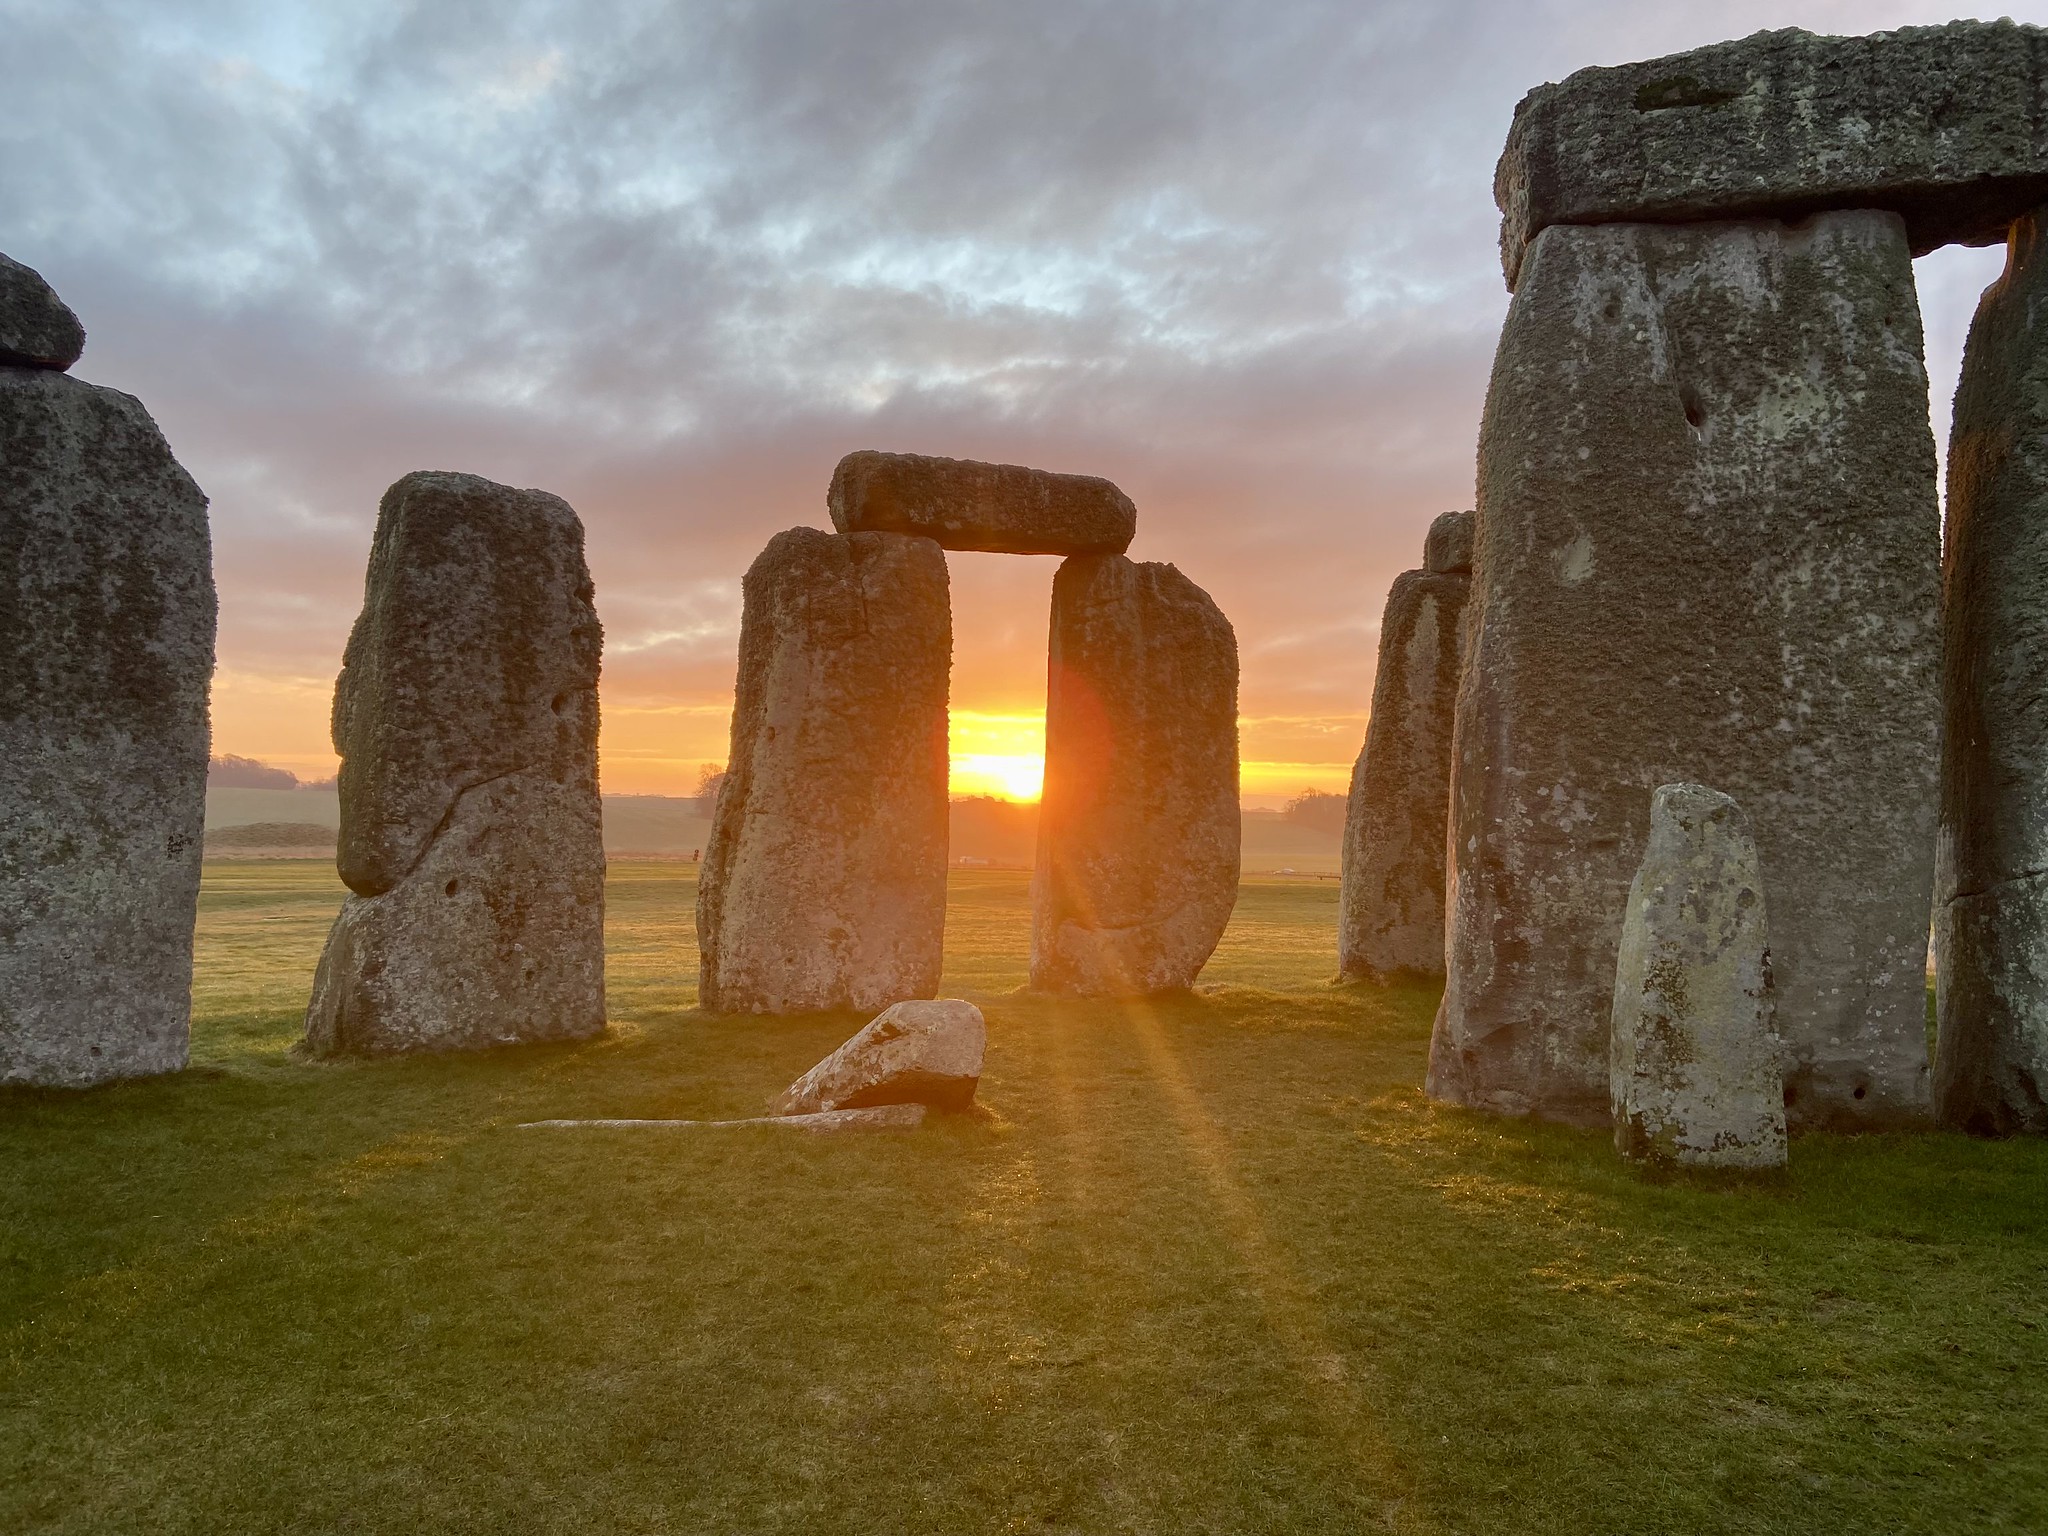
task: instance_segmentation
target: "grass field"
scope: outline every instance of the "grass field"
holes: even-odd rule
[[[775,1131],[526,1133],[515,1123],[544,1116],[729,1116],[750,1113],[859,1021],[710,1019],[694,1013],[690,867],[622,864],[610,879],[613,1034],[600,1042],[454,1058],[316,1067],[287,1056],[338,887],[322,863],[210,865],[201,917],[193,1072],[84,1094],[0,1097],[0,1532],[141,1532],[1966,1532],[2048,1530],[2048,1146],[1938,1136],[1797,1142],[1789,1176],[1757,1183],[1650,1179],[1619,1165],[1604,1136],[1444,1111],[1418,1093],[1433,993],[1332,989],[1334,885],[1252,880],[1200,996],[1142,1007],[1058,1005],[1023,996],[1025,876],[955,877],[947,987],[988,1012],[987,1114],[902,1135],[818,1140]]]

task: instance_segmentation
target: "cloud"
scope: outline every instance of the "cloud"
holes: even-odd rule
[[[224,667],[241,681],[228,749],[317,769],[309,678],[331,677],[355,606],[377,495],[411,468],[460,468],[564,493],[584,515],[607,635],[606,711],[634,729],[606,759],[612,788],[662,788],[665,766],[721,757],[742,570],[773,531],[824,520],[823,490],[838,455],[863,445],[1009,460],[1113,476],[1140,504],[1139,557],[1172,560],[1213,592],[1240,632],[1248,718],[1344,723],[1314,735],[1341,764],[1368,698],[1380,604],[1437,511],[1470,504],[1478,413],[1505,299],[1494,258],[1490,172],[1515,101],[1541,79],[1780,24],[1841,31],[1947,18],[1929,4],[1736,4],[1707,10],[1608,3],[1359,4],[1359,0],[871,0],[867,3],[265,3],[0,2],[13,64],[0,170],[1,248],[45,271],[90,329],[81,375],[140,394],[213,500]],[[959,702],[971,708],[1031,707],[1042,692],[1048,561],[956,559]],[[1942,304],[1966,312],[1975,256],[1938,282]],[[1938,351],[1961,327],[1929,314]]]

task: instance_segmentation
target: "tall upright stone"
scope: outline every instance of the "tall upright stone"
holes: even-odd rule
[[[1237,652],[1233,628],[1208,595],[1172,566],[1107,555],[1068,558],[1055,576],[1051,615],[1045,769],[1034,880],[1030,983],[1034,989],[1072,995],[1140,995],[1190,987],[1217,944],[1235,903],[1241,844],[1237,742]]]
[[[728,1013],[781,1013],[838,1008],[874,1009],[935,995],[941,971],[947,853],[948,716],[951,628],[946,557],[932,539],[885,531],[838,534],[797,527],[774,537],[746,574],[738,679],[727,776],[716,803],[697,904],[701,1007]]]
[[[350,890],[320,960],[308,1013],[306,1044],[316,1054],[379,1054],[591,1036],[605,1028],[603,926],[605,869],[597,775],[598,679],[602,641],[578,516],[564,500],[542,491],[513,489],[474,475],[420,471],[395,482],[381,501],[360,612],[336,687],[332,737],[341,757],[338,868]]]
[[[1936,914],[1938,1043],[1934,1079],[1935,1108],[1941,1123],[1981,1134],[2048,1133],[2048,267],[2043,208],[2013,226],[2005,273],[1984,292],[1972,326],[1956,395],[1950,451],[1944,610],[1945,721]]]
[[[1768,1168],[1786,1162],[1786,1129],[1771,973],[1768,909],[1757,852],[1742,810],[1730,797],[1698,784],[1671,784],[1654,791],[1642,864],[1628,892],[1612,996],[1609,1088],[1616,1145],[1623,1155],[1648,1161],[1725,1168]]]
[[[1452,511],[1435,520],[1425,545],[1425,569],[1405,572],[1394,581],[1385,608],[1367,738],[1353,770],[1345,826],[1338,922],[1340,975],[1347,980],[1387,981],[1404,977],[1436,978],[1444,975],[1444,894],[1451,743],[1461,655],[1461,621],[1470,585],[1471,513]]]
[[[206,497],[177,462],[149,414],[134,397],[66,376],[84,336],[74,317],[34,271],[0,257],[0,762],[0,1083],[72,1087],[183,1068],[188,1057],[193,931],[200,871],[216,614]]]
[[[1532,242],[1496,357],[1481,438],[1474,588],[1454,747],[1447,986],[1432,1041],[1428,1089],[1439,1099],[1596,1125],[1608,1119],[1608,1017],[1621,915],[1645,843],[1652,790],[1669,781],[1711,782],[1747,808],[1774,904],[1779,1018],[1790,1056],[1785,1091],[1794,1126],[1879,1127],[1923,1120],[1928,1102],[1923,995],[1937,775],[1939,526],[1919,320],[1905,228],[1895,214],[1823,214],[1805,224],[1552,225]]]

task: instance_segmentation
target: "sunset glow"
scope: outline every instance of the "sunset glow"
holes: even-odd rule
[[[1043,714],[998,714],[955,709],[950,720],[950,793],[956,796],[987,795],[1018,801],[1037,801],[1043,781],[1044,725]]]

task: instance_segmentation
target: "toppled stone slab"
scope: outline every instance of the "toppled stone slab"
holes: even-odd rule
[[[835,528],[842,532],[879,531],[926,536],[951,550],[1060,555],[1123,553],[1134,538],[1136,511],[1131,499],[1107,479],[984,462],[863,450],[845,456],[836,467],[828,494],[828,508]]]
[[[362,610],[349,640],[335,698],[333,742],[341,757],[338,869],[351,891],[319,962],[305,1042],[314,1054],[374,1054],[589,1036],[604,1029],[602,836],[596,761],[601,640],[579,518],[561,498],[461,474],[421,471],[394,483],[381,502]]]
[[[1933,1092],[1939,1123],[1979,1134],[2048,1133],[2048,541],[2048,309],[2048,210],[2036,210],[2014,226],[2005,273],[1984,292],[1971,330],[1954,404],[1944,574],[1944,750],[1936,915],[1938,1040]]]
[[[920,1102],[861,1108],[853,1108],[788,1115],[776,1115],[719,1121],[646,1119],[560,1119],[521,1123],[520,1129],[654,1129],[667,1130],[718,1129],[765,1126],[824,1133],[870,1130],[911,1130],[923,1124],[928,1108]]]
[[[0,254],[0,366],[28,367],[61,371],[68,370],[81,355],[86,333],[77,317],[36,270]]]
[[[216,615],[206,497],[178,464],[148,413],[135,398],[45,369],[0,368],[0,1082],[68,1087],[183,1068],[188,1052],[193,930],[200,873]]]
[[[1423,569],[1428,572],[1469,576],[1472,569],[1473,547],[1473,513],[1469,511],[1453,511],[1439,515],[1433,522],[1426,536]]]
[[[1495,176],[1504,272],[1513,290],[1529,243],[1552,225],[1769,218],[1793,221],[1824,210],[1875,209],[1898,213],[1914,256],[1949,243],[1993,244],[2014,220],[2048,197],[2047,31],[2010,22],[1958,21],[1855,37],[1820,36],[1797,29],[1774,31],[1640,63],[1586,69],[1530,92],[1519,105]]]
[[[871,1009],[935,993],[941,972],[948,829],[948,684],[952,648],[945,555],[932,540],[893,533],[832,534],[800,527],[775,536],[747,572],[728,773],[714,809],[696,908],[702,1008],[727,1013],[782,1013],[843,1008]]]
[[[1347,980],[1389,981],[1405,977],[1438,978],[1444,974],[1444,900],[1451,747],[1461,656],[1460,634],[1470,577],[1423,570],[1404,572],[1392,585],[1383,617],[1378,664],[1366,741],[1354,767],[1346,813],[1338,922],[1340,975]],[[1441,518],[1431,532],[1429,551],[1436,554]],[[1446,515],[1466,519],[1466,565],[1469,570],[1469,516]]]
[[[895,1104],[923,1104],[946,1112],[962,1112],[971,1106],[978,1086],[986,1043],[984,1018],[976,1006],[960,999],[911,1000],[891,1006],[796,1081],[777,1099],[770,1112],[781,1115]]]
[[[1787,1149],[1780,1052],[1774,1032],[1767,911],[1757,852],[1741,808],[1725,794],[1694,784],[1660,786],[1653,795],[1642,863],[1628,893],[1611,1002],[1610,1093],[1616,1147],[1627,1158],[1709,1167],[1764,1168],[1784,1165]]]
[[[1939,511],[1909,245],[1896,215],[1848,212],[1792,228],[1768,224],[1552,226],[1537,238],[1502,334],[1482,430],[1475,572],[1454,750],[1447,986],[1432,1042],[1428,1091],[1443,1100],[1594,1125],[1608,1122],[1608,1015],[1624,897],[1642,855],[1653,789],[1672,780],[1704,781],[1737,798],[1749,815],[1774,907],[1773,954],[1793,1127],[1875,1128],[1924,1122],[1928,1105],[1924,983],[1937,776]]]
[[[1068,559],[1055,576],[1052,607],[1045,768],[1034,879],[1030,985],[1037,990],[1083,996],[1147,994],[1190,987],[1218,942],[1234,906],[1240,863],[1237,732],[1238,661],[1234,631],[1209,596],[1173,567],[1111,555]]]

